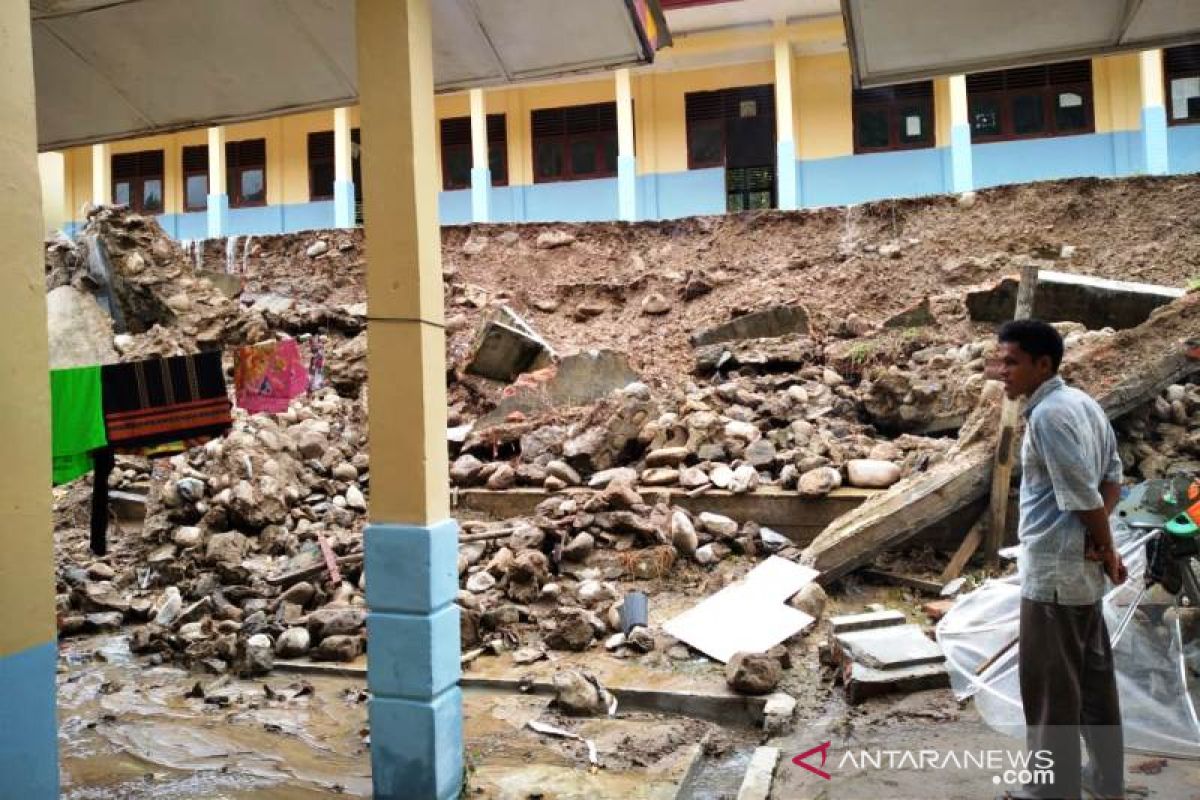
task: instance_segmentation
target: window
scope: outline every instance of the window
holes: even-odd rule
[[[446,191],[469,188],[471,183],[470,174],[473,161],[470,117],[459,117],[440,120],[440,138],[442,165],[443,187]],[[488,114],[486,120],[489,166],[492,186],[504,186],[508,185],[506,118],[504,114]]]
[[[775,156],[775,129],[774,88],[769,85],[733,88],[714,91],[688,93],[685,97],[685,111],[689,170],[725,166],[752,167],[773,165]]]
[[[265,139],[260,139],[226,142],[226,161],[227,189],[230,207],[235,208],[266,205],[266,150]]]
[[[854,90],[853,96],[854,144],[856,153],[862,153],[930,147],[934,145],[933,85],[931,81],[868,89]]]
[[[617,174],[617,115],[615,102],[532,111],[533,154],[535,183],[611,177]]]
[[[1164,49],[1163,54],[1168,124],[1200,123],[1200,45]]]
[[[335,159],[335,143],[333,131],[309,132],[307,143],[307,150],[309,177],[309,196],[312,201],[333,199],[335,193],[334,186],[336,178]],[[356,188],[356,198],[359,192],[360,176],[359,156],[360,142],[360,129],[354,127],[351,131],[351,150],[352,180]]]
[[[162,149],[112,155],[111,160],[112,184],[112,199],[115,204],[128,206],[137,212],[152,214],[162,213],[164,209],[164,159]]]
[[[973,142],[1068,135],[1092,132],[1094,128],[1091,63],[1087,60],[975,74],[967,77],[968,113]]]
[[[184,189],[184,211],[201,211],[206,210],[209,191],[208,166],[208,150],[206,145],[184,146],[182,152],[182,170]]]

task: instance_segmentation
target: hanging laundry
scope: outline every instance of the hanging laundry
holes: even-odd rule
[[[286,410],[291,400],[307,391],[309,383],[309,375],[304,365],[297,342],[292,338],[239,348],[236,352],[234,376],[236,398],[239,406],[251,412],[279,413]]]
[[[120,451],[137,450],[188,439],[199,439],[221,434],[231,426],[231,405],[226,391],[220,352],[215,350],[199,354],[102,366],[104,418],[109,442]]]
[[[324,337],[317,335],[310,337],[309,344],[308,392],[314,392],[324,387],[326,381],[325,370],[325,344]]]
[[[100,365],[76,368],[52,370],[50,374],[53,472],[52,478],[55,485],[75,479],[93,469],[92,452],[107,445],[103,414]]]

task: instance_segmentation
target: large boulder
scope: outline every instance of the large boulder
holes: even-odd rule
[[[113,332],[112,321],[93,296],[68,285],[53,288],[46,296],[49,355],[49,368],[56,369],[114,363],[119,359],[113,345]]]
[[[726,665],[726,680],[729,687],[740,694],[761,695],[769,694],[775,690],[782,676],[782,667],[778,660],[766,654],[756,654],[740,652],[734,655]]]

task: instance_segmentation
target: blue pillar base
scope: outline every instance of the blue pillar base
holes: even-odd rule
[[[334,203],[335,227],[342,228],[350,228],[355,227],[356,221],[355,184],[351,181],[334,181]]]
[[[1166,114],[1163,106],[1143,107],[1141,114],[1141,120],[1144,164],[1146,173],[1153,175],[1163,175],[1169,172],[1169,159]]]
[[[800,202],[796,161],[796,150],[794,141],[777,141],[777,166],[776,170],[778,193],[778,208],[784,210],[794,210],[800,207]]]
[[[229,228],[229,200],[227,194],[208,194],[207,199],[207,238],[219,238],[227,235]]]
[[[33,800],[52,800],[59,797],[59,779],[56,705],[56,643],[52,641],[0,658],[0,796]]]
[[[490,196],[492,179],[490,169],[484,168],[471,168],[471,197],[472,221],[478,223],[486,223],[491,221],[490,214]]]
[[[971,135],[969,125],[962,123],[953,125],[951,131],[951,169],[950,190],[956,193],[968,192],[974,190]]]
[[[637,210],[636,157],[631,155],[620,155],[618,159],[618,217],[624,221],[634,221],[638,219]]]
[[[460,674],[459,609],[453,604],[458,589],[457,568],[458,525],[451,519],[428,526],[372,524],[364,531],[368,615],[368,684],[373,696],[370,707],[372,768],[375,798],[455,798],[461,789],[463,761],[462,696],[457,684]]]

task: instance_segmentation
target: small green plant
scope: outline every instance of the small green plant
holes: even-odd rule
[[[1200,276],[1191,278],[1188,282],[1187,287],[1189,291],[1200,289]]]
[[[857,366],[861,366],[867,362],[875,352],[876,347],[873,342],[864,342],[858,344],[851,348],[847,354],[847,359],[853,364]]]

